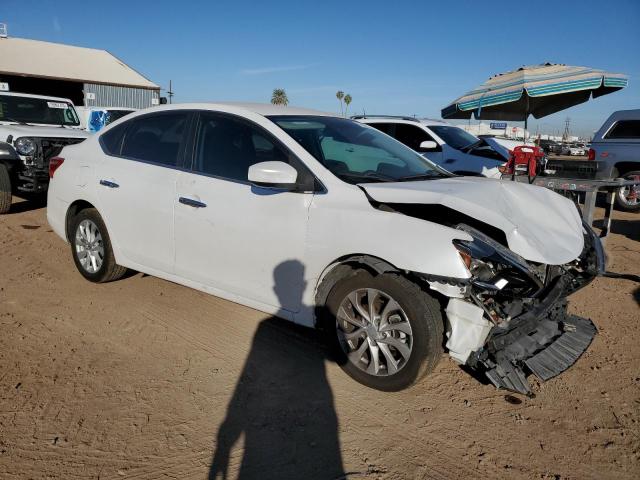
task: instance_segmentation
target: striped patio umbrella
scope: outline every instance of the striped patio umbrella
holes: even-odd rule
[[[525,66],[513,71],[493,76],[479,87],[460,97],[442,110],[442,119],[470,119],[472,114],[477,119],[524,121],[526,129],[528,115],[540,118],[588,101],[591,97],[595,98],[621,89],[627,86],[628,80],[626,75],[585,67],[580,67],[548,63],[540,65]]]

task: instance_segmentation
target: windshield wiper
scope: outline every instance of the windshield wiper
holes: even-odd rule
[[[483,140],[481,139],[478,140],[460,149],[464,152],[466,153],[470,151],[481,144]]]
[[[396,179],[392,177],[372,172],[368,173],[348,173],[347,172],[336,174],[340,177],[346,177],[358,179],[362,179],[366,181],[378,181],[387,182],[396,181]]]
[[[449,177],[443,173],[438,172],[434,172],[412,175],[401,177],[394,181],[401,182],[407,181],[424,180],[431,180],[440,178],[444,178]]]

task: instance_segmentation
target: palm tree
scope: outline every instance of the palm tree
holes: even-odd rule
[[[336,96],[340,103],[340,107],[341,115],[343,115],[344,117],[343,106],[342,102],[344,97],[344,92],[342,91],[338,91],[336,94]]]
[[[275,105],[280,105],[287,106],[289,102],[288,99],[285,89],[275,88],[272,94],[271,103]]]
[[[345,112],[344,116],[347,116],[348,109],[349,105],[352,101],[352,97],[350,94],[346,94],[344,98],[345,108]]]

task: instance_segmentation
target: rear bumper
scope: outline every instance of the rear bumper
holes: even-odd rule
[[[531,390],[527,379],[528,375],[534,374],[544,382],[571,367],[588,347],[597,332],[596,328],[590,320],[567,313],[565,294],[569,286],[566,277],[559,277],[544,299],[535,307],[510,321],[506,327],[499,326],[493,327],[483,348],[471,354],[467,362],[470,367],[482,374],[497,387],[524,394],[530,394]]]

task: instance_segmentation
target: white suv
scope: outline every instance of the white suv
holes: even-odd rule
[[[487,376],[496,386],[527,393],[526,375],[533,371],[543,380],[564,370],[586,349],[596,330],[590,321],[567,314],[565,296],[589,282],[604,265],[600,241],[582,222],[572,201],[536,186],[476,177],[453,177],[397,141],[366,125],[320,112],[280,106],[247,104],[191,104],[164,106],[130,114],[79,145],[65,148],[51,173],[47,217],[54,231],[69,243],[78,272],[93,283],[118,279],[129,268],[195,288],[327,332],[345,372],[364,384],[384,391],[406,388],[436,365],[444,342],[452,358]],[[566,355],[553,356],[560,342],[571,349]]]
[[[71,100],[62,98],[11,92],[0,92],[0,214],[6,213],[10,210],[13,193],[41,193],[46,191],[49,178],[48,172],[50,159],[58,154],[64,146],[82,142],[89,134],[79,129],[79,120]]]
[[[504,166],[509,158],[509,149],[521,143],[509,140],[500,140],[492,138],[478,138],[459,127],[442,121],[409,117],[379,116],[354,116],[353,119],[371,126],[391,136],[450,172],[460,175],[478,175],[494,178],[500,178],[502,173],[499,168]]]

